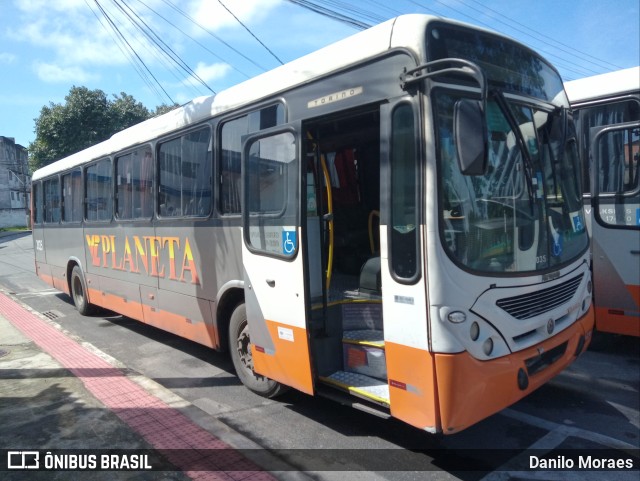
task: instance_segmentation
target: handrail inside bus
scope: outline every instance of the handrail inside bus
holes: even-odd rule
[[[327,261],[326,282],[326,290],[329,290],[331,280],[333,260],[334,240],[333,202],[332,200],[331,181],[324,154],[320,153],[320,162],[323,173],[327,195],[327,213],[325,217],[328,221],[329,241]]]
[[[327,198],[327,213],[323,216],[323,220],[328,221],[329,242],[327,258],[327,268],[325,276],[325,290],[328,291],[330,286],[333,262],[334,240],[334,227],[333,204],[330,175],[328,169],[325,156],[320,151],[320,164],[324,180]],[[310,132],[307,132],[307,138],[313,142],[313,137]]]

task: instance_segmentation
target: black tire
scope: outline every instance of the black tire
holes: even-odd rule
[[[245,303],[241,303],[236,307],[231,316],[229,328],[229,346],[231,357],[236,373],[243,384],[250,390],[255,393],[268,398],[272,398],[280,394],[286,390],[285,386],[273,380],[254,372],[250,344],[250,338],[247,320]]]
[[[75,306],[79,313],[85,316],[93,314],[95,311],[95,306],[89,303],[85,281],[80,267],[76,265],[73,269],[71,275],[71,280],[70,284],[71,288],[71,296]]]

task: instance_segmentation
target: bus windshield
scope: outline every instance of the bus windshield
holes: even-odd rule
[[[433,91],[433,99],[438,151],[438,164],[441,172],[440,221],[443,244],[450,257],[468,269],[481,272],[508,273],[536,272],[559,267],[581,255],[589,245],[582,208],[582,190],[575,132],[572,120],[566,114],[564,94],[555,96],[562,99],[560,105],[551,106],[549,97],[556,89],[550,70],[536,82],[518,86],[515,79],[531,79],[530,66],[545,64],[537,57],[524,49],[518,54],[525,72],[519,76],[512,71],[517,65],[512,65],[508,83],[498,67],[486,69],[490,92],[485,111],[488,128],[488,165],[483,175],[468,176],[461,173],[455,149],[453,122],[455,103],[471,95],[467,89],[438,88]],[[494,38],[488,37],[492,43],[483,54],[486,58],[481,63],[485,69],[488,61],[498,62],[499,58],[485,52],[497,52]],[[483,51],[475,43],[466,53],[472,50]],[[473,41],[481,42],[484,37],[476,34]]]

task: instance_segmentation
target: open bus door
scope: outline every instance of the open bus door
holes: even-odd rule
[[[593,141],[591,146],[593,183],[591,235],[592,239],[592,265],[594,281],[594,301],[596,309],[596,328],[601,331],[640,336],[640,181],[639,177],[640,155],[638,148],[640,129],[640,121],[621,124],[592,128],[590,134]]]
[[[436,431],[440,429],[438,411],[435,372],[435,359],[429,347],[426,274],[423,255],[425,251],[421,217],[423,168],[420,163],[419,132],[419,118],[416,105],[411,97],[404,97],[381,107],[381,136],[383,140],[381,151],[382,182],[381,223],[381,271],[385,345],[391,415],[421,429]]]
[[[263,376],[309,394],[313,394],[313,386],[306,319],[306,298],[303,265],[303,248],[300,217],[301,176],[299,127],[283,126],[243,138],[242,162],[243,204],[243,243],[244,287],[247,325],[250,332],[250,360],[255,377]]]

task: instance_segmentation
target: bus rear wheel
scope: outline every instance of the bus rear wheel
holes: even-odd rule
[[[280,394],[286,390],[286,387],[276,381],[256,373],[253,369],[253,361],[252,357],[250,336],[246,313],[246,307],[243,302],[236,307],[231,316],[229,330],[229,347],[233,364],[236,372],[241,381],[247,388],[255,393],[265,397],[272,398]]]
[[[95,306],[89,303],[88,299],[86,286],[82,272],[79,266],[74,266],[71,276],[71,293],[74,304],[79,313],[86,316],[92,314],[95,310]]]

